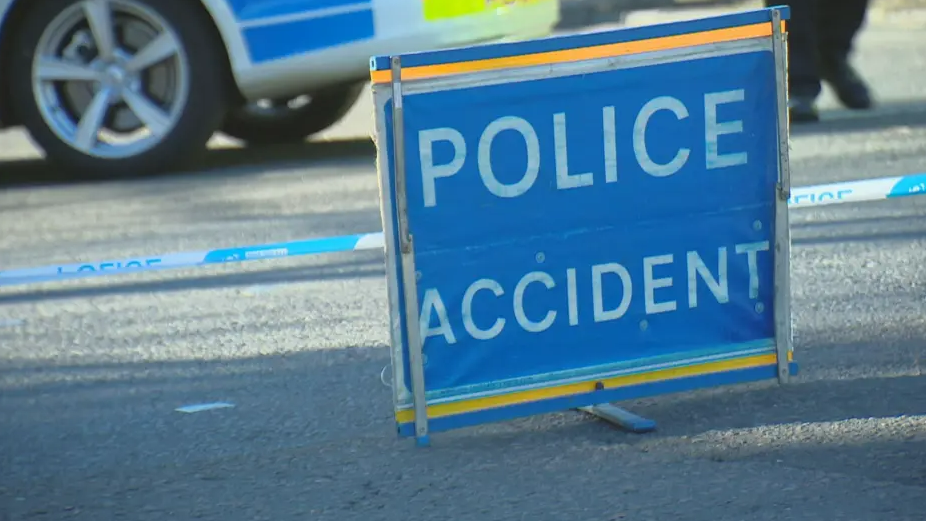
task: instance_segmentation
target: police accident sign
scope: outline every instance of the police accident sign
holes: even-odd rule
[[[433,431],[630,398],[777,377],[782,356],[790,357],[790,329],[787,298],[780,290],[787,277],[787,200],[780,190],[787,163],[782,141],[783,66],[771,9],[693,21],[371,60],[377,115],[377,139],[391,310],[396,418],[400,435],[415,435],[415,400]],[[414,362],[422,369],[416,383]]]

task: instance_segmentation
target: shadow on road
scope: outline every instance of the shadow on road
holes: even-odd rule
[[[747,460],[773,462],[796,468],[852,475],[862,478],[926,488],[926,437],[911,433],[905,435],[891,432],[890,419],[926,414],[926,403],[916,397],[926,394],[926,375],[907,376],[801,381],[779,388],[773,385],[733,389],[729,392],[705,391],[697,398],[693,396],[668,397],[631,408],[634,412],[660,421],[660,433],[650,437],[627,437],[628,442],[642,449],[659,447],[662,439],[688,457],[703,457],[720,463]],[[860,353],[873,349],[895,350],[890,339],[872,340],[853,347]],[[822,364],[824,359],[801,346],[800,358],[809,364]],[[921,346],[908,341],[901,349],[909,352]],[[845,350],[848,346],[828,346],[833,350]],[[912,366],[916,362],[911,358],[906,361]]]
[[[0,295],[0,306],[5,305],[72,299],[83,299],[107,296],[147,294],[196,290],[266,286],[314,281],[349,280],[371,277],[386,277],[381,253],[368,253],[354,252],[351,260],[316,265],[266,269],[257,271],[175,277],[170,279],[138,282],[129,280],[101,285],[98,279],[88,285],[52,289],[8,291]],[[115,276],[130,278],[132,274]]]
[[[811,221],[803,221],[795,219],[791,221],[792,244],[799,247],[856,243],[875,244],[888,247],[893,243],[912,243],[926,241],[926,224],[923,220],[921,206],[914,203],[914,199],[922,202],[923,196],[916,196],[897,200],[862,203],[869,206],[867,215],[859,215],[843,214],[850,216]],[[905,201],[904,206],[898,207],[897,201]]]
[[[6,463],[0,487],[21,500],[11,506],[13,519],[25,519],[42,510],[56,520],[77,508],[89,518],[109,518],[116,511],[130,511],[135,521],[187,518],[233,521],[298,518],[297,512],[313,512],[311,519],[403,519],[409,505],[427,505],[428,512],[509,508],[523,517],[464,517],[460,519],[551,519],[542,512],[568,510],[580,492],[584,512],[611,511],[616,496],[627,519],[656,519],[643,515],[675,504],[657,490],[680,490],[696,496],[713,515],[686,519],[742,520],[755,504],[753,495],[740,493],[750,470],[777,471],[799,480],[762,490],[763,502],[794,501],[792,486],[802,487],[799,502],[832,500],[832,490],[855,480],[865,487],[926,487],[926,439],[872,427],[902,416],[926,414],[926,376],[886,377],[798,382],[786,388],[738,387],[655,399],[631,408],[660,422],[660,431],[642,436],[629,435],[573,411],[438,434],[431,450],[415,449],[409,440],[397,441],[392,427],[390,393],[377,378],[389,355],[385,346],[350,346],[338,349],[311,350],[285,355],[222,360],[137,363],[87,363],[44,368],[39,365],[4,370],[14,385],[4,385],[4,414],[9,414],[0,455]],[[230,401],[236,408],[187,415],[174,412],[175,407],[205,401]],[[908,513],[913,506],[874,494],[864,500],[870,509],[893,507]],[[869,348],[895,348],[872,335]],[[860,514],[842,519],[887,519]]]
[[[915,230],[893,231],[864,231],[852,233],[841,233],[830,235],[802,236],[793,238],[791,243],[798,246],[813,245],[859,243],[878,243],[901,242],[905,243],[916,242],[923,242],[926,238],[926,226],[922,226]]]
[[[280,167],[316,164],[327,161],[346,163],[361,161],[372,169],[376,151],[372,139],[357,139],[323,141],[310,141],[298,144],[269,146],[257,148],[211,148],[200,158],[184,167],[165,172],[161,175],[207,174],[222,170],[222,175],[247,175],[264,171],[269,164]],[[88,173],[86,178],[69,178],[53,163],[39,159],[0,161],[0,189],[17,187],[50,185],[66,183],[71,184],[99,182],[133,178],[132,172],[127,172],[125,176],[106,178]]]

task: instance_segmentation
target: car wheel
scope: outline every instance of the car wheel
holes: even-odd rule
[[[139,175],[159,172],[179,165],[204,150],[207,142],[220,125],[227,107],[228,77],[224,50],[207,29],[210,22],[200,8],[188,0],[42,0],[33,2],[19,28],[10,78],[13,100],[25,127],[50,160],[82,177]]]
[[[251,103],[230,111],[222,128],[223,133],[252,145],[263,145],[299,142],[330,127],[343,118],[356,102],[363,89],[364,82],[323,90],[311,96],[301,96],[288,100],[262,100],[256,103]]]

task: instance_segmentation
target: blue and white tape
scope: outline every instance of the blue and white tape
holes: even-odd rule
[[[0,271],[0,287],[60,280],[183,268],[229,263],[337,252],[380,249],[384,248],[383,233],[362,234],[320,238],[281,243],[239,247],[202,251],[143,256],[124,259]]]
[[[791,195],[788,202],[790,207],[801,207],[818,206],[843,203],[880,200],[915,195],[926,195],[926,174],[916,174],[905,176],[862,180],[796,188],[792,188]]]
[[[280,243],[228,248],[205,251],[167,254],[136,257],[128,259],[17,269],[0,272],[0,287],[79,278],[83,278],[220,264],[338,252],[381,249],[385,246],[382,232],[372,233],[311,239]],[[802,208],[852,202],[870,201],[917,195],[926,195],[926,173],[906,176],[884,178],[793,188],[789,200],[789,207]]]

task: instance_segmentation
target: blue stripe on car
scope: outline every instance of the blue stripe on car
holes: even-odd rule
[[[249,48],[251,60],[257,64],[294,55],[301,54],[373,38],[375,34],[373,13],[372,9],[358,11],[245,28],[243,34]]]
[[[307,14],[313,11],[336,8],[345,8],[353,6],[371,8],[374,0],[226,0],[230,6],[238,22],[248,22],[266,18],[293,15]]]

